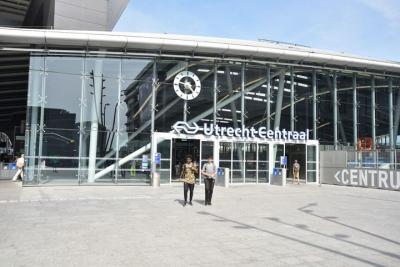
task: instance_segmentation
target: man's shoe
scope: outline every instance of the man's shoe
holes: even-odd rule
[[[207,204],[211,206],[213,204],[210,202]]]
[[[187,203],[186,200],[183,204],[183,207],[185,207]]]
[[[189,205],[193,206],[192,202],[190,200]]]

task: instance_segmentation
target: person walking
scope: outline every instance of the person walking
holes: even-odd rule
[[[202,172],[201,172],[204,178],[205,190],[205,205],[212,205],[211,201],[213,193],[214,183],[215,185],[216,167],[214,163],[213,164],[213,159],[210,155],[208,158],[208,162],[203,165]]]
[[[292,168],[293,174],[293,182],[294,184],[295,180],[297,180],[297,184],[300,184],[299,179],[300,165],[297,160],[295,160]]]
[[[12,180],[13,181],[17,181],[19,177],[23,180],[24,172],[24,154],[22,154],[21,157],[16,160],[16,165],[18,170],[17,172],[14,176]]]
[[[187,155],[186,159],[186,163],[183,164],[181,174],[181,179],[183,179],[184,185],[184,202],[183,206],[186,206],[186,204],[192,205],[192,203],[194,188],[195,181],[196,179],[195,174],[197,171],[197,166],[192,161],[192,157]],[[187,201],[187,196],[189,190],[190,194],[189,203]]]

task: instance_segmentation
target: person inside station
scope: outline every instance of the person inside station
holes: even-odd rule
[[[201,172],[204,178],[205,190],[205,205],[212,205],[211,201],[215,182],[215,178],[217,170],[215,164],[214,165],[212,156],[209,156],[207,162],[203,165],[202,172]]]
[[[300,165],[297,160],[294,160],[294,163],[292,168],[293,174],[293,182],[294,184],[295,180],[297,180],[297,184],[300,184],[299,180],[300,166]]]
[[[187,203],[192,206],[192,202],[194,189],[196,178],[195,174],[198,172],[196,164],[192,162],[192,158],[189,154],[186,158],[186,162],[182,167],[181,175],[181,179],[183,179],[184,187],[184,202],[183,206],[186,206]],[[189,190],[190,194],[189,203],[187,201],[187,196]]]
[[[12,180],[12,181],[16,181],[20,178],[22,180],[23,180],[24,172],[24,166],[25,162],[24,158],[24,154],[22,154],[16,161],[16,166],[18,170],[16,174],[14,176]]]

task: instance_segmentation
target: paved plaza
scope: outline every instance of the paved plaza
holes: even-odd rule
[[[193,206],[182,207],[182,188],[176,185],[158,188],[127,186],[85,186],[25,187],[6,181],[0,181],[0,266],[400,266],[400,192],[322,185],[289,185],[285,187],[262,185],[244,185],[227,188],[216,187],[212,206],[203,206],[204,188],[200,186],[195,187],[195,200]]]

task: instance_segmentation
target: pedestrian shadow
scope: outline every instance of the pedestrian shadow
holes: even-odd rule
[[[278,237],[283,239],[292,241],[304,245],[342,256],[346,258],[358,261],[372,266],[381,267],[386,266],[381,264],[365,259],[343,252],[316,244],[312,243],[287,235],[279,233],[275,231],[268,230],[257,226],[255,226],[232,219],[204,211],[199,211],[198,214],[214,218],[214,221],[219,221],[222,223],[233,223],[235,228],[253,230],[259,231],[264,233]],[[273,218],[274,222],[275,221],[281,222],[278,218]]]
[[[284,222],[278,218],[274,217],[266,217],[268,220],[287,226],[296,228],[302,231],[307,231],[305,232],[311,233],[327,238],[332,239],[349,244],[355,246],[365,249],[380,253],[387,256],[398,259],[400,259],[400,255],[395,254],[387,251],[381,250],[377,248],[372,247],[348,240],[351,236],[344,234],[338,234],[330,235],[310,229],[307,225],[303,224],[292,224]]]
[[[319,203],[311,203],[307,205],[299,208],[298,209],[299,211],[314,217],[345,227],[374,237],[400,246],[400,242],[395,240],[390,239],[386,237],[373,233],[367,231],[357,227],[340,222],[339,222],[335,220],[339,218],[335,216],[321,216],[317,214],[311,209],[308,208],[315,206],[319,205],[317,204]]]
[[[174,202],[178,202],[180,205],[184,206],[185,202],[184,200],[180,199],[175,199]]]
[[[205,205],[205,201],[203,200],[195,200],[193,201],[199,204],[204,205]]]

